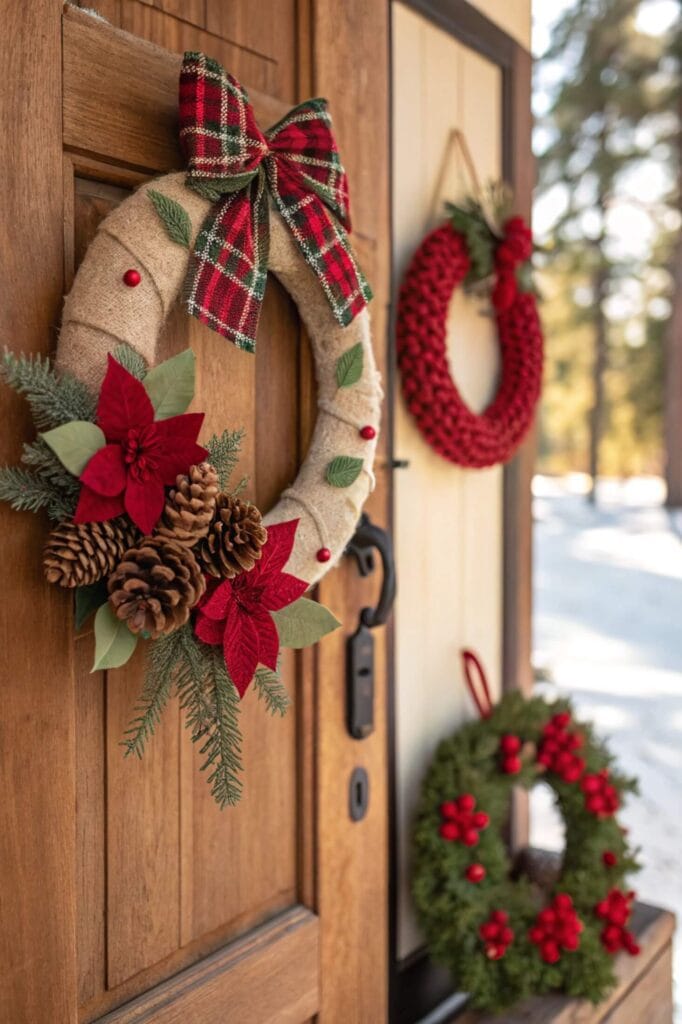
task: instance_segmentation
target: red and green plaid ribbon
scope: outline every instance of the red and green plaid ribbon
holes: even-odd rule
[[[324,99],[313,99],[298,106],[267,132],[260,132],[245,89],[215,61],[200,53],[186,52],[180,75],[180,140],[188,165],[187,185],[215,204],[202,226],[192,253],[187,303],[189,313],[240,347],[253,352],[267,274],[269,227],[268,192],[307,261],[320,282],[336,319],[343,325],[350,323],[371,297],[371,291],[354,257],[346,232],[350,230],[348,187]]]

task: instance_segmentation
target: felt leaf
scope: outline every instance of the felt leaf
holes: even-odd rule
[[[147,193],[153,204],[157,213],[164,225],[168,237],[174,242],[186,248],[190,248],[191,238],[191,223],[190,218],[185,209],[174,199],[153,189],[149,189]]]
[[[80,629],[94,612],[107,601],[108,595],[106,580],[102,579],[92,584],[78,587],[75,592],[75,629]]]
[[[112,497],[119,494],[125,489],[127,476],[122,447],[118,444],[111,444],[99,449],[89,461],[80,478],[82,483],[86,485],[97,494],[108,497]]]
[[[349,486],[356,480],[362,469],[364,459],[345,455],[341,455],[334,458],[328,465],[326,469],[326,479],[329,484],[335,487],[344,488]]]
[[[326,607],[315,601],[302,597],[295,602],[272,614],[279,636],[279,642],[282,647],[299,649],[316,643],[324,636],[339,627],[340,623]]]
[[[97,425],[87,421],[73,421],[55,428],[40,435],[70,473],[77,477],[81,475],[87,464],[94,454],[106,444],[105,434]]]
[[[255,578],[279,572],[283,569],[289,558],[294,545],[295,535],[300,521],[298,518],[280,523],[274,524],[267,527],[268,536],[265,544],[262,549],[261,559],[257,563],[252,571]]]
[[[153,477],[145,481],[140,481],[131,476],[128,481],[124,498],[125,509],[133,523],[145,534],[151,534],[162,514],[165,501],[165,493],[163,483],[157,478]]]
[[[127,438],[129,429],[139,429],[149,425],[154,419],[154,407],[142,383],[109,354],[107,371],[100,392],[97,409],[97,421],[109,442],[122,442]]]
[[[363,370],[364,354],[362,344],[363,343],[359,342],[347,350],[339,357],[336,363],[336,381],[339,388],[349,387],[355,384],[360,380]]]
[[[186,349],[178,355],[161,363],[148,372],[144,380],[144,387],[154,407],[156,420],[162,420],[183,413],[189,405],[194,395],[195,383],[195,357],[191,349]]]
[[[223,650],[227,669],[238,691],[241,699],[245,693],[253,678],[259,659],[259,635],[257,625],[248,613],[243,611],[237,607],[235,613],[228,617],[223,642]]]
[[[77,524],[89,522],[99,522],[114,518],[125,511],[122,493],[112,497],[106,497],[98,494],[84,484],[81,488],[78,504],[72,520]]]
[[[127,662],[135,649],[138,639],[128,628],[126,624],[117,618],[110,605],[106,603],[99,608],[95,617],[95,657],[92,672],[104,669],[118,668]]]

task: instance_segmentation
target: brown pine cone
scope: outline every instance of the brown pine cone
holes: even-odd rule
[[[215,513],[216,499],[218,492],[218,475],[213,466],[205,462],[190,468],[188,475],[179,475],[176,480],[176,486],[169,491],[161,521],[155,534],[191,547],[206,535]]]
[[[206,583],[192,551],[184,545],[170,541],[163,537],[147,537],[127,552],[108,580],[109,601],[118,618],[126,622],[132,633],[146,633],[153,639],[171,632],[188,621],[190,611],[205,592]]]
[[[107,521],[76,524],[65,521],[50,532],[44,550],[43,561],[45,576],[49,582],[70,588],[92,584],[110,573],[139,536],[139,532],[126,518],[121,517]]]
[[[216,499],[216,514],[205,539],[201,542],[198,552],[198,556],[205,570],[216,578],[232,578],[242,572],[251,570],[261,556],[261,550],[267,539],[267,530],[263,525],[260,511],[252,504],[222,492]]]

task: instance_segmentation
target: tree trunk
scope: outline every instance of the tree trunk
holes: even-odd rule
[[[671,270],[673,281],[672,310],[665,337],[664,423],[664,456],[667,491],[666,505],[672,508],[682,507],[682,237],[679,237],[675,248]],[[679,181],[678,194],[682,203],[682,127],[678,134]],[[682,96],[678,102],[678,122],[682,126]]]
[[[593,367],[593,402],[589,417],[589,464],[590,486],[588,493],[588,499],[593,505],[596,501],[596,488],[599,472],[599,449],[604,423],[604,377],[607,365],[607,322],[602,308],[607,280],[607,270],[601,262],[594,275],[593,284],[595,306],[594,327],[595,332],[594,339],[595,345]]]

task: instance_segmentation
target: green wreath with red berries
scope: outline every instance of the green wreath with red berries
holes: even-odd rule
[[[473,1007],[494,1011],[504,1009],[530,995],[558,992],[599,1002],[614,983],[613,958],[621,951],[634,956],[640,951],[628,925],[635,894],[627,889],[626,876],[640,867],[615,816],[626,793],[636,791],[636,782],[615,770],[612,758],[589,724],[575,721],[571,704],[564,699],[551,704],[539,696],[528,700],[512,691],[494,707],[477,702],[482,716],[440,744],[423,784],[414,837],[413,897],[431,956],[448,969],[459,988],[470,993]],[[542,780],[550,786],[565,824],[566,842],[560,872],[545,886],[515,871],[503,840],[512,787],[519,785],[529,789]],[[470,666],[476,667],[485,680],[480,664],[472,652],[464,652],[467,679],[471,688]]]

